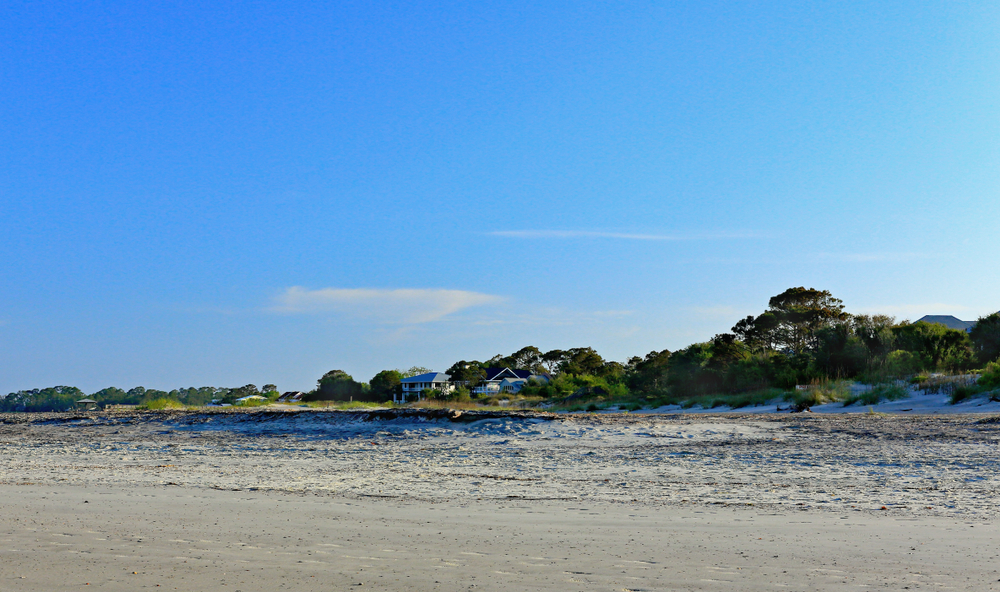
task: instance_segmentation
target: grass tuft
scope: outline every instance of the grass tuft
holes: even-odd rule
[[[858,403],[869,406],[878,404],[884,401],[894,401],[903,399],[908,396],[908,392],[906,388],[897,384],[879,384],[866,391],[850,394],[842,400],[845,407]]]
[[[159,398],[147,402],[143,405],[138,406],[140,409],[155,410],[182,409],[186,409],[185,405],[175,399],[165,398]]]

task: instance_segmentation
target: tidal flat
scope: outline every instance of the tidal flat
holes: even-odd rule
[[[491,590],[546,589],[586,590],[843,589],[846,585],[899,589],[924,585],[984,591],[998,586],[996,536],[1000,422],[993,415],[660,415],[324,411],[210,412],[13,414],[0,416],[0,487],[3,491],[0,537],[0,590],[56,590],[48,565],[59,565],[66,589],[87,585],[112,590],[161,585],[185,590],[194,585],[232,589],[318,589],[360,584],[388,590]],[[123,575],[115,569],[128,564],[142,566]]]

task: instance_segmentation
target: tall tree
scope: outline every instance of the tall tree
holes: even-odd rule
[[[776,342],[782,348],[794,354],[805,353],[817,345],[816,333],[821,329],[848,318],[841,300],[834,298],[829,291],[810,288],[799,287],[791,288],[769,299],[769,310],[775,317],[778,322]]]
[[[554,349],[543,354],[541,364],[544,368],[546,373],[553,374],[557,374],[561,372],[561,368],[563,364],[569,356],[568,352],[558,349]]]

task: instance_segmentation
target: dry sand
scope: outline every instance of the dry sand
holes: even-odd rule
[[[683,590],[1000,589],[1000,549],[996,519],[998,423],[984,416],[917,417],[768,417],[710,416],[486,417],[469,423],[424,416],[388,418],[359,414],[313,412],[296,414],[179,414],[103,416],[0,416],[0,591],[86,589],[338,590],[353,586],[392,590]]]

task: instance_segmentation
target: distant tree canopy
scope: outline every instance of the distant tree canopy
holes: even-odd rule
[[[126,391],[117,387],[106,387],[87,396],[77,387],[58,386],[44,389],[37,389],[12,393],[0,398],[0,411],[66,411],[74,408],[76,401],[86,397],[94,400],[103,406],[113,404],[140,405],[159,398],[172,399],[187,405],[200,406],[210,403],[215,399],[222,399],[237,389],[229,389],[212,387],[186,388],[167,391],[135,387]]]
[[[330,370],[319,379],[317,389],[306,395],[303,399],[309,401],[320,401],[324,400],[335,401],[361,400],[363,392],[363,386],[342,370]]]

